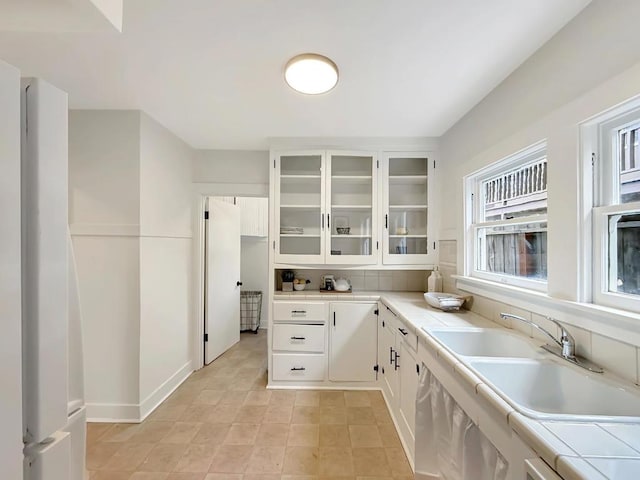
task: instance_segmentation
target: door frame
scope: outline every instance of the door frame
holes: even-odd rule
[[[204,216],[207,196],[215,196],[269,197],[269,184],[227,184],[205,183],[194,183],[192,195],[192,223],[193,227],[192,248],[193,273],[192,280],[192,306],[191,319],[192,331],[191,344],[191,354],[193,369],[198,370],[204,367],[204,349],[203,345],[204,329],[205,285],[205,221]]]

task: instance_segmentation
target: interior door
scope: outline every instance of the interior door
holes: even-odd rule
[[[206,295],[205,314],[205,365],[210,363],[240,340],[240,249],[241,245],[240,228],[240,208],[234,205],[208,198],[208,220],[206,220]]]

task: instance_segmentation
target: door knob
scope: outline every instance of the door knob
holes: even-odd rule
[[[237,281],[236,285],[238,286],[242,286],[244,284],[240,281]]]

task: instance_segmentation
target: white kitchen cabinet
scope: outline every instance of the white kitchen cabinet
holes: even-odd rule
[[[329,380],[345,382],[372,382],[376,380],[377,350],[377,326],[376,303],[340,302],[342,303],[330,303],[329,340]]]
[[[383,303],[379,303],[379,309],[378,332],[378,350],[379,378],[382,383],[382,388],[389,403],[392,410],[398,406],[399,390],[399,381],[398,368],[396,365],[396,358],[399,354],[396,349],[396,343],[397,321],[395,314],[387,307]]]
[[[436,264],[436,244],[433,225],[434,211],[428,210],[433,204],[432,182],[434,162],[433,155],[428,153],[403,153],[386,153],[383,158],[382,167],[382,199],[383,233],[382,258],[384,264],[393,265]]]
[[[413,457],[415,440],[415,427],[416,397],[417,393],[420,369],[419,364],[416,360],[416,353],[403,338],[402,335],[398,335],[400,356],[398,360],[399,362],[399,421],[401,430]]]
[[[274,173],[274,243],[276,263],[299,264],[378,264],[378,249],[377,206],[378,164],[376,154],[371,152],[337,151],[316,150],[279,153],[274,155],[273,163]]]

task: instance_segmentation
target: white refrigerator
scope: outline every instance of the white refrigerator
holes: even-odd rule
[[[68,108],[67,94],[39,79],[23,79],[21,86],[21,160],[22,360],[23,476],[24,480],[81,480],[84,476],[86,418],[83,396],[83,364],[80,310],[72,248],[68,228]]]

